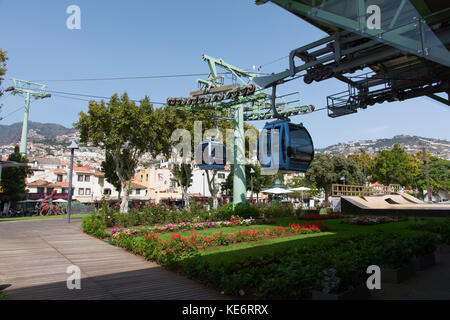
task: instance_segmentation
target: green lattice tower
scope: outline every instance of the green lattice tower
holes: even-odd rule
[[[8,89],[8,91],[11,91],[13,95],[25,95],[25,105],[24,118],[22,132],[21,140],[20,151],[23,156],[26,156],[27,144],[28,123],[30,102],[31,102],[31,98],[37,99],[41,99],[51,97],[51,95],[44,92],[46,85],[35,83],[30,81],[15,79],[17,78],[10,78],[13,82],[14,86]]]

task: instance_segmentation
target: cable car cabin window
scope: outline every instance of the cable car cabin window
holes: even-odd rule
[[[271,130],[269,130],[271,129],[267,130],[267,137],[265,154],[268,156],[272,155],[271,154]]]
[[[307,132],[303,127],[299,127],[291,124],[289,125],[290,133],[290,148],[288,148],[288,155],[291,159],[291,163],[296,164],[309,165],[313,158],[314,152],[310,137]]]
[[[286,147],[286,142],[285,131],[283,127],[281,127],[280,130],[279,134],[281,135],[281,149],[280,151],[282,155],[283,159],[283,163],[286,163],[286,151],[285,153]]]

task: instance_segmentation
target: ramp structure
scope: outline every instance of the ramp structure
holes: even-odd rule
[[[408,194],[400,192],[396,194],[377,196],[346,196],[341,198],[341,211],[348,214],[388,215],[402,215],[428,217],[450,217],[450,204],[432,204],[426,203]]]

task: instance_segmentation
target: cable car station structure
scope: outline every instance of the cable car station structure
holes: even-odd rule
[[[332,118],[351,114],[378,103],[406,100],[417,97],[425,96],[450,106],[450,9],[446,1],[432,0],[270,0],[274,3],[324,31],[328,36],[290,51],[288,68],[284,71],[266,76],[258,76],[230,65],[219,59],[203,56],[210,66],[210,78],[198,81],[201,90],[191,93],[190,98],[168,98],[168,105],[177,105],[181,109],[194,111],[210,107],[223,114],[222,119],[234,120],[234,204],[245,201],[246,190],[245,186],[243,121],[274,119],[278,121],[267,124],[265,128],[275,128],[276,123],[282,123],[277,130],[289,132],[289,116],[314,112],[314,106],[305,106],[287,109],[285,104],[278,103],[276,94],[277,86],[302,76],[306,85],[332,78],[338,79],[348,86],[346,91],[330,95],[326,97],[328,114]],[[313,148],[308,157],[308,151],[300,152],[298,164],[303,166],[289,166],[289,160],[284,163],[288,170],[305,171],[314,157]],[[242,86],[225,86],[216,69],[217,65],[225,69],[241,82]],[[280,155],[290,157],[294,153],[286,147]],[[266,4],[268,0],[256,0],[257,5]],[[264,93],[263,89],[272,89],[271,94]],[[361,70],[371,70],[364,74]],[[252,82],[258,86],[253,87]],[[288,147],[291,142],[287,140]]]
[[[431,0],[323,0],[269,0],[327,33],[327,37],[290,51],[288,69],[282,72],[255,79],[256,83],[263,88],[274,87],[292,79],[299,74],[302,75],[306,84],[331,78],[335,78],[348,85],[348,91],[327,96],[328,116],[337,117],[357,112],[358,107],[364,109],[377,103],[400,101],[422,96],[426,96],[450,106],[449,90],[450,72],[450,54],[448,50],[450,42],[450,9],[447,1]],[[369,67],[370,72],[353,76],[351,74]],[[268,0],[257,0],[255,4],[265,4]]]

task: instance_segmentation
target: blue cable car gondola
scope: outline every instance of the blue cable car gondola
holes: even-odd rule
[[[201,170],[224,170],[226,163],[226,148],[224,144],[220,142],[212,140],[206,140],[197,146],[197,155],[202,159],[196,159],[198,166]]]
[[[263,168],[275,168],[282,171],[306,172],[314,158],[314,148],[312,139],[309,133],[302,124],[294,124],[287,120],[279,120],[274,122],[266,124],[258,142],[258,160]],[[275,132],[278,132],[278,152],[272,144],[276,139]]]

